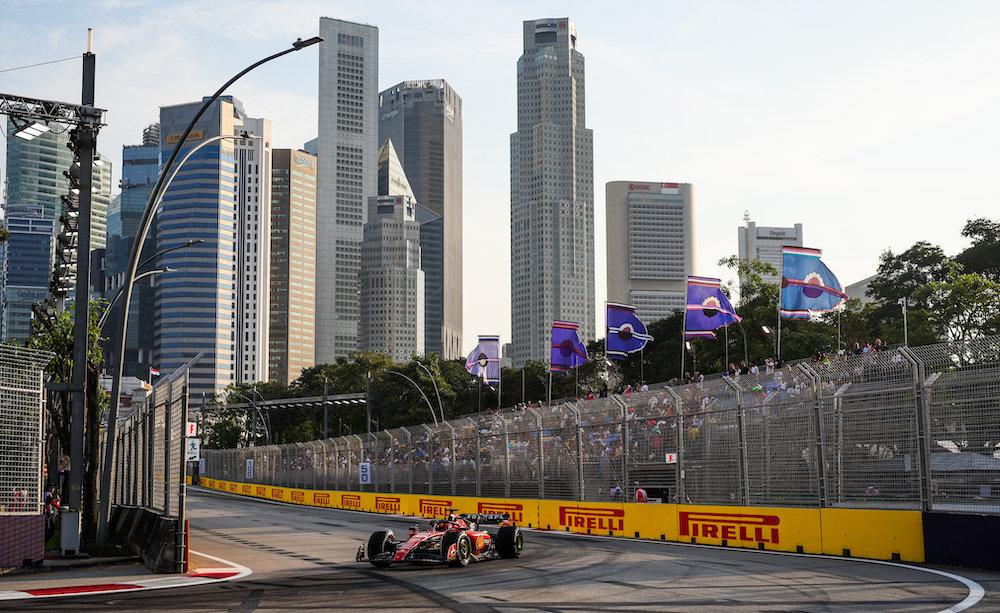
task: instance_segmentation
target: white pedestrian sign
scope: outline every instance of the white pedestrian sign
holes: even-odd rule
[[[194,438],[187,439],[186,456],[187,461],[196,461],[200,460],[200,452],[201,440]]]
[[[245,464],[245,477],[248,481],[254,479],[254,459],[246,459]]]
[[[372,483],[371,466],[371,462],[364,462],[359,464],[359,483],[362,485],[369,485]]]

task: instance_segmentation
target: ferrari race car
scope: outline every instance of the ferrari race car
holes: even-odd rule
[[[445,563],[454,567],[463,567],[474,561],[478,562],[498,558],[518,558],[523,551],[523,535],[508,514],[467,514],[457,515],[450,513],[443,519],[430,520],[428,529],[419,530],[417,525],[410,526],[408,538],[400,542],[390,530],[375,531],[370,537],[367,544],[359,547],[356,558],[360,562],[367,561],[376,567],[384,568],[398,562],[416,562]],[[480,528],[480,524],[495,524],[499,526],[494,535]]]

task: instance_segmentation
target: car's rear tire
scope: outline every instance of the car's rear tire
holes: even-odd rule
[[[395,550],[395,540],[393,532],[384,530],[375,532],[369,537],[367,548],[367,556],[371,564],[376,567],[381,568],[387,567],[392,563],[387,560],[374,560],[375,556],[382,554],[391,552]]]
[[[468,565],[472,559],[472,547],[471,540],[465,532],[447,532],[442,539],[441,549],[442,557],[447,560],[449,549],[454,544],[457,548],[457,552],[456,559],[448,561],[448,565],[452,567],[463,567]]]
[[[496,550],[501,558],[510,559],[520,557],[523,551],[523,535],[517,526],[504,526],[499,529],[495,541]]]

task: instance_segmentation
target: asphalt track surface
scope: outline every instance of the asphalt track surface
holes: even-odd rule
[[[526,532],[526,551],[519,560],[496,560],[459,569],[434,566],[402,566],[379,570],[353,560],[357,549],[375,529],[386,527],[404,535],[412,520],[363,513],[283,505],[191,490],[187,506],[192,528],[191,547],[248,566],[255,572],[243,580],[190,588],[9,603],[18,610],[127,611],[187,610],[192,611],[362,610],[461,611],[678,611],[944,611],[968,598],[969,588],[956,580],[910,568],[820,557],[776,555],[749,551],[594,537],[579,537],[533,531]],[[975,580],[987,593],[970,611],[1000,611],[1000,573],[980,573],[958,569],[945,569]]]

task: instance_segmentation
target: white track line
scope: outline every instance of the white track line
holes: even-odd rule
[[[200,577],[196,574],[192,575],[184,575],[132,581],[105,582],[135,587],[120,589],[89,591],[82,591],[78,593],[60,593],[36,595],[25,591],[14,590],[8,591],[0,591],[0,601],[45,598],[65,598],[109,594],[122,594],[154,590],[188,587],[241,579],[253,573],[252,569],[237,563],[207,554],[190,550],[190,553],[225,565],[237,572],[233,575],[219,578],[207,577]],[[88,588],[87,583],[75,586],[67,586],[67,588],[77,587],[83,589]],[[213,570],[217,571],[222,569],[202,569],[202,572]]]
[[[967,610],[981,601],[985,595],[985,589],[975,581],[960,575],[932,568],[912,565],[898,562],[820,554],[812,554],[743,548],[732,548],[701,544],[612,536],[590,535],[561,531],[521,528],[526,530],[535,531],[545,534],[588,539],[612,539],[677,546],[718,550],[723,549],[731,551],[821,559],[866,563],[895,567],[938,575],[962,584],[968,589],[968,595],[961,601],[938,613],[957,613]],[[412,519],[416,516],[388,514],[297,504],[245,496],[201,487],[197,487],[197,491],[233,498],[293,507],[352,512],[379,517],[390,517],[400,519]]]

